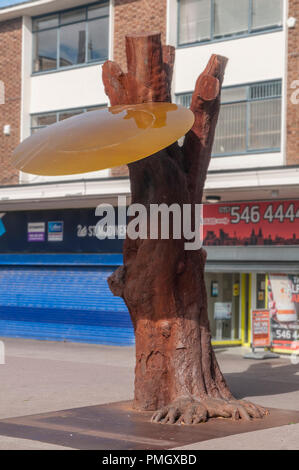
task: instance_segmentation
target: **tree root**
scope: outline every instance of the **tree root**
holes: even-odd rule
[[[231,418],[236,421],[240,419],[248,421],[254,418],[262,418],[270,412],[266,409],[247,401],[231,399],[231,400],[212,398],[207,397],[201,400],[190,398],[181,398],[176,400],[172,403],[155,412],[152,417],[151,422],[155,423],[170,424],[185,424],[190,425],[205,422],[210,418],[215,418],[219,417],[224,418]]]

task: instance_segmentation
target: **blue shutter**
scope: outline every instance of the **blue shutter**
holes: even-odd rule
[[[112,295],[107,283],[107,278],[115,269],[114,267],[92,266],[1,266],[0,271],[0,337],[21,337],[56,341],[60,340],[111,345],[134,345],[134,332],[128,311],[123,300]]]

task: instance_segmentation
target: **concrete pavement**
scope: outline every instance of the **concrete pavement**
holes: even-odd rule
[[[134,365],[134,347],[126,348],[74,343],[52,342],[4,338],[6,353],[6,364],[0,366],[1,387],[0,392],[0,419],[46,412],[131,399],[133,395]],[[299,410],[299,365],[293,365],[287,357],[277,359],[261,361],[246,360],[242,358],[245,351],[241,348],[222,348],[217,351],[217,357],[234,394],[238,398],[244,398],[268,407]],[[299,449],[299,424],[291,424],[287,426],[258,431],[207,441],[189,446],[193,449],[211,449],[260,448],[264,449],[279,448]],[[52,449],[61,447],[27,440],[0,436],[0,449]]]

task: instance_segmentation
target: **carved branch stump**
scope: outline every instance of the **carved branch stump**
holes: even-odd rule
[[[204,279],[204,270],[206,255],[204,249],[193,251],[184,251],[184,240],[142,239],[132,240],[127,238],[124,243],[124,265],[109,278],[109,285],[114,294],[123,298],[129,310],[134,327],[136,340],[136,359],[134,408],[141,410],[154,410],[153,421],[167,423],[198,423],[212,416],[240,418],[261,417],[266,411],[248,402],[241,402],[234,399],[220,370],[211,343],[211,337],[207,309],[207,298]],[[212,55],[206,67],[197,80],[191,103],[191,109],[195,116],[194,126],[186,136],[182,148],[176,143],[152,156],[130,164],[129,170],[133,203],[141,203],[148,208],[150,204],[194,204],[201,203],[220,105],[220,92],[227,60],[224,56]],[[152,101],[171,101],[171,84],[174,61],[174,48],[169,46],[162,47],[160,33],[126,37],[128,72],[124,74],[118,64],[107,60],[103,67],[103,80],[106,92],[112,105],[135,104]]]

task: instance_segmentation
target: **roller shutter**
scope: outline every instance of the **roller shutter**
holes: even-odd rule
[[[134,332],[128,311],[122,299],[113,296],[109,289],[106,279],[117,267],[87,266],[0,266],[0,337],[21,337],[56,341],[60,340],[76,342],[96,343],[110,345],[130,345],[134,343]]]

